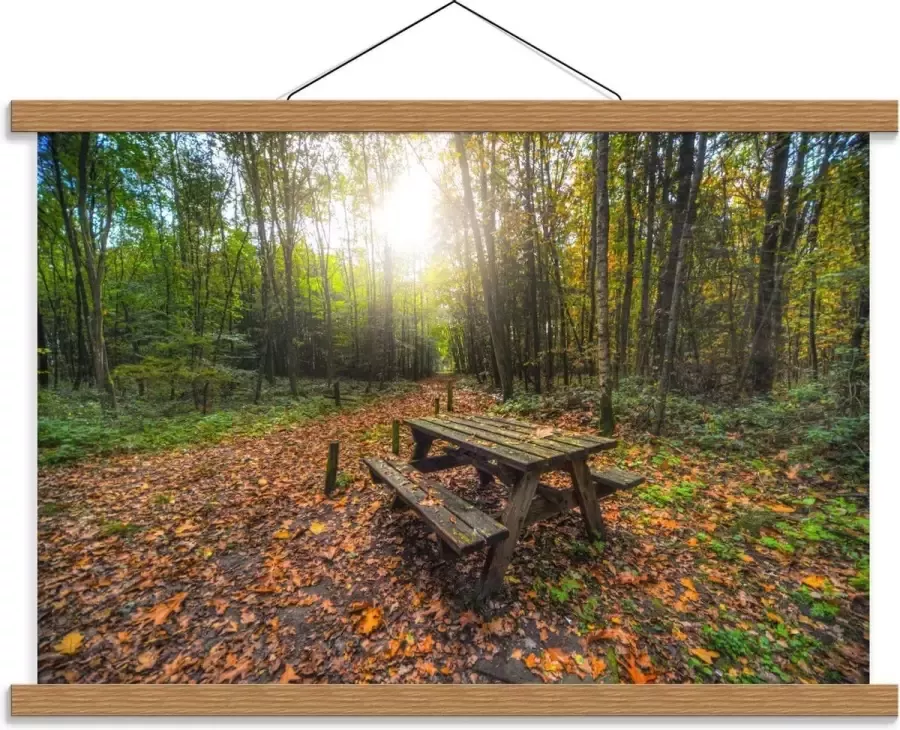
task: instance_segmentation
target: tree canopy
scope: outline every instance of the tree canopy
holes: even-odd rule
[[[191,397],[196,408],[207,411],[240,373],[256,373],[256,399],[263,381],[286,376],[296,397],[298,376],[353,377],[376,383],[451,369],[494,383],[506,399],[517,386],[539,392],[576,379],[596,378],[601,392],[608,393],[606,428],[611,430],[614,385],[628,376],[659,383],[654,428],[661,429],[668,389],[731,399],[842,372],[848,408],[865,409],[868,302],[868,136],[852,134],[644,134],[498,133],[466,135],[326,134],[120,134],[49,134],[39,138],[38,242],[40,383],[48,387],[96,386],[111,410],[122,397]]]

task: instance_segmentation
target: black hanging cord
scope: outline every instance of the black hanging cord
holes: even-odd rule
[[[452,5],[456,5],[483,21],[505,33],[516,40],[595,85],[614,95],[617,99],[622,100],[621,94],[535,45],[465,5],[457,0],[450,1],[359,53],[335,67],[323,73],[290,92],[285,99],[289,100],[298,93],[344,67],[368,53],[449,7]]]

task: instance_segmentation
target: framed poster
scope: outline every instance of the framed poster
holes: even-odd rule
[[[38,685],[13,687],[12,714],[242,714],[897,714],[897,687],[868,684],[868,131],[897,131],[896,102],[13,102],[12,130],[38,133],[39,412]]]

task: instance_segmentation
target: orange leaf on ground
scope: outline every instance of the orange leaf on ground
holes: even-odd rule
[[[280,678],[279,679],[279,684],[285,684],[295,680],[299,680],[299,677],[291,665],[286,665],[285,669]]]
[[[374,606],[364,610],[356,628],[357,632],[364,635],[368,635],[377,629],[382,625],[383,619],[382,609]]]
[[[159,652],[157,651],[148,650],[148,651],[143,652],[137,657],[138,663],[138,670],[147,670],[152,669],[155,665],[159,657]]]
[[[180,592],[168,600],[158,604],[141,616],[139,620],[148,620],[152,619],[154,625],[159,626],[166,622],[171,613],[180,611],[183,602],[187,594],[186,592]]]
[[[590,667],[592,678],[596,680],[606,669],[607,665],[605,660],[592,657],[590,659]]]
[[[629,676],[634,684],[645,684],[655,679],[656,677],[655,673],[651,672],[644,673],[638,666],[636,657],[633,655],[629,655],[626,666]]]
[[[632,642],[633,638],[628,632],[620,628],[607,628],[595,631],[586,636],[588,643],[601,640],[613,640],[621,643],[628,644]]]
[[[540,659],[537,658],[533,652],[525,658],[524,663],[529,669],[533,669],[540,665]]]

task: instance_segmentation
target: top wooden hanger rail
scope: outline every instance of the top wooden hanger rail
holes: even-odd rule
[[[11,102],[11,128],[12,132],[147,131],[335,131],[433,132],[448,131],[585,131],[636,132],[721,131],[898,132],[898,101],[605,101],[186,101],[79,101],[19,100]]]

